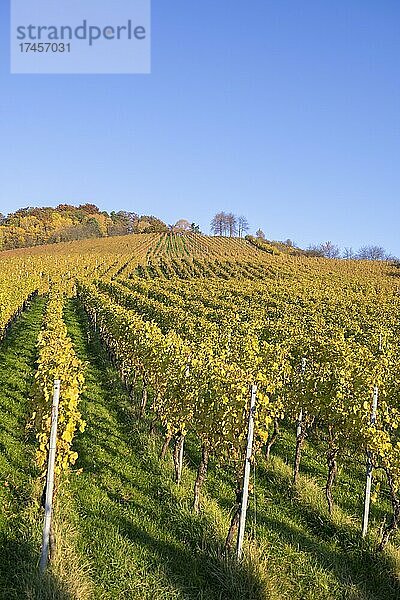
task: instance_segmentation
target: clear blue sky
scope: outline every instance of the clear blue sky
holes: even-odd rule
[[[0,113],[0,212],[6,213],[23,206],[92,202],[106,210],[121,209],[156,215],[170,223],[182,217],[199,223],[206,233],[214,211],[227,210],[246,215],[254,230],[261,227],[270,239],[291,238],[300,245],[327,240],[355,248],[373,242],[400,256],[399,218],[400,214],[400,3],[396,0],[339,0],[330,3],[325,0],[254,0],[248,3],[229,0],[190,2],[186,0],[153,0],[152,75],[115,75],[9,75],[8,1],[0,4]]]

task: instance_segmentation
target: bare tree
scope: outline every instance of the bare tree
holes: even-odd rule
[[[313,257],[323,257],[323,254],[321,249],[321,245],[317,245],[313,244],[308,246],[308,247],[305,251],[306,256]]]
[[[243,238],[244,233],[248,232],[249,228],[249,225],[247,219],[243,216],[239,216],[237,220],[238,226],[238,234],[239,238]]]
[[[343,253],[343,258],[348,260],[355,259],[356,257],[356,255],[352,247],[345,247]]]
[[[309,256],[331,258],[340,258],[340,250],[338,246],[329,241],[325,242],[317,245],[313,244],[309,246],[305,252]]]
[[[384,248],[380,246],[374,245],[368,245],[360,248],[357,254],[357,258],[361,260],[386,260],[389,258]]]
[[[237,232],[237,220],[236,216],[232,213],[228,213],[226,216],[226,228],[227,232],[229,235],[229,237],[234,237]]]
[[[259,228],[256,232],[256,237],[259,239],[263,239],[264,241],[266,237],[264,232]]]
[[[223,212],[218,212],[213,218],[211,222],[211,230],[214,235],[216,235],[223,236],[226,230],[226,219],[227,215]]]
[[[318,246],[323,256],[327,258],[338,258],[340,255],[340,250],[338,246],[329,241],[322,243]]]
[[[295,245],[295,243],[289,238],[282,242],[282,243],[290,248],[293,248]]]

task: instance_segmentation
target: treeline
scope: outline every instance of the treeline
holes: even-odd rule
[[[376,245],[368,245],[362,246],[359,250],[355,251],[352,247],[347,247],[342,250],[340,247],[330,241],[326,241],[317,245],[311,245],[304,252],[306,255],[311,256],[330,258],[336,259],[359,260],[371,260],[394,261],[398,261],[399,259],[387,252],[382,246]]]
[[[236,215],[231,212],[228,213],[221,211],[214,216],[210,224],[211,226],[211,231],[214,235],[232,237],[237,236],[241,238],[249,231],[249,225],[246,217]]]
[[[167,225],[154,216],[140,216],[133,212],[119,211],[110,213],[103,211],[93,204],[84,204],[77,207],[66,204],[61,204],[55,208],[48,207],[40,208],[29,207],[20,209],[6,216],[0,215],[0,250],[6,250],[52,243],[129,234],[134,233],[150,233],[167,231]]]
[[[246,235],[246,240],[259,249],[272,254],[284,253],[294,255],[299,255],[307,257],[320,257],[332,259],[383,261],[390,261],[398,263],[399,259],[395,256],[388,253],[383,247],[376,245],[368,245],[362,246],[357,252],[350,247],[347,247],[343,249],[329,241],[315,245],[311,245],[306,249],[302,249],[296,246],[293,241],[289,239],[282,241],[267,240],[261,230],[257,230],[256,236]]]

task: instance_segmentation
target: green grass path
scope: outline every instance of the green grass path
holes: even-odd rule
[[[42,512],[39,507],[37,478],[38,474],[35,464],[35,441],[27,434],[26,426],[31,414],[30,395],[35,367],[37,336],[41,328],[44,303],[43,298],[37,298],[12,327],[6,339],[0,346],[0,539],[0,598],[6,600],[38,599],[43,597],[38,581],[37,572],[41,540]],[[46,580],[56,598],[68,598],[63,594],[62,587],[50,575]]]
[[[41,326],[44,301],[37,298],[12,327],[6,339],[0,346],[0,504],[0,597],[5,599],[22,598],[21,576],[26,570],[33,571],[38,555],[38,540],[33,531],[28,517],[33,493],[33,486],[37,476],[34,464],[34,443],[28,441],[26,427],[31,411],[29,395],[33,380],[36,354],[36,340]]]

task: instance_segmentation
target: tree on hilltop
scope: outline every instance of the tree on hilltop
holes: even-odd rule
[[[211,230],[214,235],[216,235],[223,236],[226,230],[226,224],[227,226],[226,218],[226,214],[223,212],[218,212],[213,218],[211,222]]]
[[[356,258],[356,254],[353,249],[352,247],[345,247],[343,253],[343,258],[347,260],[351,260]]]
[[[194,222],[192,223],[191,224],[191,232],[197,234],[201,234],[200,227],[199,225]]]
[[[376,245],[367,245],[360,248],[357,254],[357,258],[361,260],[386,260],[390,259],[383,247]]]
[[[232,212],[228,213],[221,211],[214,216],[211,222],[211,230],[214,235],[234,237],[238,233],[238,218]],[[247,221],[244,217],[240,217],[239,219],[243,219],[240,231],[243,233],[246,229],[245,229]]]
[[[227,231],[229,233],[229,237],[234,237],[237,232],[237,220],[236,216],[232,213],[229,213],[226,215]]]
[[[246,233],[249,231],[249,224],[245,216],[239,216],[237,220],[238,226],[238,235],[241,239],[244,235]]]
[[[306,256],[315,257],[321,257],[328,258],[332,259],[340,257],[340,248],[336,245],[329,241],[317,244],[310,245],[305,252]]]
[[[191,229],[191,224],[185,219],[179,219],[175,224],[172,229],[174,230],[172,231],[190,231]]]
[[[340,248],[336,245],[331,242],[332,241],[329,241],[322,243],[318,246],[321,252],[324,257],[333,259],[334,258],[338,258],[340,255]]]

